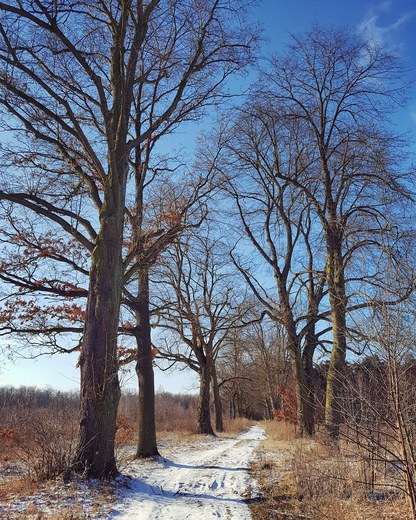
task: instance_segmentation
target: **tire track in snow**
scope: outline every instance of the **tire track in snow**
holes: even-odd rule
[[[119,499],[109,518],[120,520],[183,520],[187,519],[200,520],[215,518],[234,520],[247,520],[251,518],[244,494],[250,486],[254,490],[255,484],[248,474],[249,465],[255,449],[264,436],[264,431],[257,425],[231,439],[215,439],[199,444],[191,451],[188,445],[178,449],[170,459],[159,458],[154,461],[135,461],[131,464],[127,473],[130,477],[129,488],[120,490]]]

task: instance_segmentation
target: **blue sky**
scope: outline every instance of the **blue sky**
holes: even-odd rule
[[[265,0],[260,2],[255,12],[270,39],[270,47],[277,48],[288,41],[288,33],[296,33],[308,30],[313,23],[335,26],[347,26],[353,29],[365,29],[381,43],[395,46],[399,45],[414,61],[414,46],[416,35],[416,2],[412,0],[388,0],[376,1],[350,0],[292,0],[288,2],[280,0]]]
[[[310,29],[313,24],[318,24],[336,27],[347,27],[353,30],[361,31],[381,44],[397,51],[403,65],[409,72],[408,76],[410,80],[416,81],[416,0],[384,0],[380,1],[346,0],[293,0],[289,2],[281,0],[265,0],[260,2],[255,14],[263,27],[265,36],[267,40],[263,46],[267,52],[279,52],[290,39],[290,34],[301,33]],[[400,115],[400,123],[405,131],[416,132],[416,84],[410,89],[408,106]]]
[[[315,23],[334,26],[347,26],[354,30],[361,30],[382,44],[397,49],[403,64],[409,71],[409,79],[416,79],[416,0],[396,0],[375,2],[359,0],[291,0],[290,2],[281,0],[265,0],[260,2],[253,15],[263,27],[265,40],[263,47],[265,53],[279,52],[290,39],[290,33],[299,33],[307,30]],[[78,388],[78,372],[76,368],[77,355],[67,356],[60,355],[52,358],[43,357],[36,360],[18,360],[13,363],[0,358],[0,384],[48,386],[63,390]],[[196,391],[196,381],[192,374],[182,371],[168,375],[156,370],[156,388],[161,387],[168,391],[177,392]],[[408,105],[401,112],[397,120],[404,131],[410,132],[411,139],[416,143],[416,85],[410,91]],[[126,386],[135,387],[135,374],[122,375],[122,381]]]

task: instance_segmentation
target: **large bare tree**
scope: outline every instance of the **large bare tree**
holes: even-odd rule
[[[289,136],[295,133],[301,136],[298,149],[297,168],[279,172],[280,180],[288,182],[302,193],[313,207],[324,236],[326,254],[325,275],[329,295],[332,329],[332,349],[327,381],[326,406],[326,423],[331,434],[337,437],[341,417],[337,403],[342,385],[341,381],[347,352],[347,311],[350,305],[347,287],[347,269],[362,252],[364,258],[372,250],[377,250],[379,255],[386,251],[383,236],[392,229],[389,219],[391,204],[408,196],[404,187],[404,173],[401,164],[401,139],[392,133],[388,124],[389,113],[402,100],[403,86],[399,81],[400,71],[396,59],[391,53],[348,31],[316,27],[305,34],[293,38],[288,51],[281,56],[272,59],[262,76],[264,83],[257,95],[268,101],[272,110],[286,122]],[[354,280],[361,287],[355,294],[374,294],[364,280],[370,281],[363,274]],[[358,305],[367,305],[371,298],[364,297]]]
[[[236,216],[241,225],[240,241],[231,253],[232,259],[262,307],[277,326],[282,325],[286,333],[286,343],[293,361],[293,371],[295,375],[298,410],[298,420],[300,431],[312,436],[314,430],[313,357],[319,341],[319,335],[315,325],[326,316],[319,306],[327,293],[324,274],[325,257],[317,252],[317,246],[323,240],[312,223],[316,215],[308,198],[289,181],[281,178],[296,175],[299,167],[299,150],[302,146],[300,133],[288,134],[284,119],[270,107],[267,101],[263,103],[258,100],[243,107],[223,137],[223,161],[218,161],[225,180],[223,186],[233,205]]]
[[[212,192],[212,181],[211,172],[204,169],[199,177],[187,170],[173,183],[171,171],[157,173],[143,160],[140,169],[144,178],[149,175],[149,180],[140,184],[136,193],[136,203],[133,210],[128,212],[131,230],[131,240],[138,245],[134,255],[127,259],[125,275],[125,297],[123,302],[133,315],[134,327],[124,327],[124,332],[135,336],[137,347],[135,357],[139,385],[138,420],[139,425],[137,457],[149,457],[157,454],[154,402],[155,398],[153,367],[153,356],[150,319],[151,313],[151,297],[149,289],[149,274],[165,250],[175,242],[184,230],[198,227],[205,214],[204,201]],[[147,191],[146,201],[137,202],[137,197],[142,198],[145,186]],[[139,222],[137,212],[142,212]],[[153,181],[156,186],[152,186]]]
[[[252,39],[250,32],[242,32],[241,13],[236,5],[224,0],[189,1],[93,0],[73,3],[65,1],[52,3],[42,0],[16,0],[0,4],[0,104],[3,110],[3,127],[7,132],[2,152],[6,173],[1,177],[0,197],[42,216],[46,224],[51,221],[83,246],[89,254],[88,295],[80,358],[81,378],[81,409],[79,441],[73,468],[89,477],[111,477],[117,472],[114,454],[115,420],[120,391],[118,378],[117,336],[125,266],[123,259],[123,231],[125,220],[126,194],[132,176],[138,185],[145,182],[138,159],[138,150],[144,150],[183,121],[192,118],[196,112],[216,99],[226,78],[247,61],[247,52]],[[138,243],[132,242],[129,258],[141,250]],[[139,228],[142,211],[140,206],[136,213]]]

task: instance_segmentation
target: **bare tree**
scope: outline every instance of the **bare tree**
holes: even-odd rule
[[[3,164],[8,166],[1,180],[0,198],[41,215],[46,223],[51,221],[84,246],[89,256],[88,298],[80,359],[81,377],[81,414],[78,447],[73,467],[88,477],[111,477],[117,472],[114,455],[115,419],[120,392],[118,378],[117,335],[125,265],[122,259],[126,193],[132,176],[144,183],[144,176],[137,169],[137,150],[146,148],[215,99],[227,77],[247,61],[247,52],[252,39],[250,31],[243,34],[239,8],[226,1],[128,1],[94,0],[73,4],[15,0],[0,4],[0,60],[2,64],[0,103],[4,112],[3,126],[17,138],[7,140],[3,147]],[[129,258],[141,250],[133,243]],[[137,214],[139,228],[142,213],[139,207]]]
[[[227,406],[230,418],[245,417],[252,419],[263,419],[274,420],[275,412],[281,408],[281,400],[279,394],[279,390],[286,388],[290,371],[290,356],[288,352],[285,334],[283,327],[276,327],[275,323],[265,318],[260,322],[254,323],[243,329],[234,330],[220,351],[217,362],[221,393]]]
[[[326,293],[324,272],[326,259],[317,252],[316,247],[321,239],[312,223],[315,215],[310,200],[287,179],[300,167],[299,160],[300,138],[299,134],[288,135],[285,121],[265,102],[257,101],[244,106],[229,131],[224,133],[224,161],[219,163],[225,178],[224,189],[232,200],[243,231],[240,250],[244,251],[248,240],[257,255],[238,253],[238,244],[232,254],[232,259],[265,311],[276,324],[285,328],[288,349],[292,356],[296,385],[298,409],[298,423],[302,432],[312,436],[314,430],[313,357],[319,341],[316,323],[324,318],[324,313],[320,311],[320,304]],[[261,265],[262,277],[257,274]],[[275,283],[269,288],[270,278]]]
[[[387,368],[390,405],[395,422],[395,432],[400,450],[400,457],[406,492],[413,518],[416,513],[416,453],[414,447],[415,410],[413,393],[414,383],[408,375],[414,375],[414,355],[413,351],[414,331],[414,319],[404,319],[408,314],[406,310],[397,306],[392,313],[385,308],[379,309],[379,316],[383,324],[379,329],[381,333],[378,340],[380,344],[387,363]]]
[[[400,101],[403,88],[399,80],[399,68],[393,55],[351,33],[315,27],[312,31],[294,38],[287,53],[270,61],[267,70],[262,71],[263,85],[257,94],[269,102],[272,110],[287,122],[289,132],[302,136],[298,146],[297,169],[279,171],[279,177],[301,191],[313,208],[323,232],[326,252],[325,273],[331,310],[332,336],[332,349],[327,381],[326,408],[326,423],[330,434],[337,437],[341,417],[337,404],[347,349],[347,313],[349,305],[346,276],[349,263],[362,252],[377,248],[379,254],[383,252],[383,236],[391,227],[387,217],[390,204],[407,196],[404,186],[404,173],[401,169],[401,140],[387,129],[388,115]],[[360,304],[366,306],[369,300],[365,298]],[[364,284],[365,276],[360,276],[360,283]],[[368,285],[363,292],[372,293]]]
[[[363,330],[367,335],[368,346],[366,351],[368,355],[364,360],[355,363],[347,368],[344,382],[342,404],[346,427],[341,431],[342,438],[357,446],[364,462],[363,475],[369,494],[381,493],[385,495],[400,492],[407,496],[412,519],[415,512],[415,494],[416,493],[414,435],[416,420],[415,395],[415,383],[416,371],[414,345],[415,333],[414,301],[409,301],[392,307],[381,305],[375,308],[372,319]]]
[[[193,237],[185,243],[176,242],[175,248],[164,255],[163,264],[158,276],[157,291],[159,295],[160,319],[159,326],[169,333],[163,342],[157,343],[161,356],[171,361],[184,363],[199,374],[200,386],[198,417],[198,433],[213,433],[210,417],[210,394],[211,382],[214,381],[214,396],[219,399],[216,369],[216,360],[222,346],[233,329],[240,327],[249,308],[242,305],[243,300],[234,286],[235,278],[230,271],[221,251],[221,244],[207,237]],[[221,431],[223,427],[217,402],[218,414],[216,424]]]
[[[135,327],[125,327],[125,332],[134,335],[137,344],[136,359],[136,371],[139,382],[139,427],[137,457],[147,457],[157,454],[154,401],[155,397],[153,366],[153,357],[150,320],[151,310],[151,299],[149,289],[149,272],[169,245],[176,241],[183,230],[199,226],[205,212],[203,202],[211,194],[213,187],[210,171],[205,171],[198,177],[189,171],[174,183],[169,171],[163,176],[160,172],[156,174],[150,166],[142,161],[140,169],[145,177],[150,174],[150,180],[138,187],[140,194],[135,197],[143,196],[144,188],[153,192],[147,197],[146,204],[136,202],[133,214],[128,213],[132,230],[132,241],[138,245],[135,256],[131,259],[125,274],[125,296],[124,303],[134,315]],[[137,211],[142,212],[139,228],[137,224]],[[151,186],[157,179],[156,186]]]

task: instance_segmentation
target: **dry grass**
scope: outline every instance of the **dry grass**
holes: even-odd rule
[[[190,432],[195,431],[196,427],[197,408],[198,400],[197,396],[184,394],[173,394],[166,392],[156,393],[155,399],[156,417],[156,428],[158,432],[173,432],[177,431],[182,432]],[[136,393],[132,392],[122,395],[119,407],[119,418],[122,422],[127,418],[135,433],[137,431],[136,424],[137,424],[138,402],[138,397]]]
[[[279,447],[283,445],[280,443],[286,443],[289,447],[293,441],[298,438],[297,432],[295,426],[292,424],[280,421],[262,421],[260,424],[265,431],[267,437],[264,442],[264,447],[272,446],[276,443],[279,443]]]
[[[254,422],[249,420],[245,418],[236,418],[234,419],[224,419],[224,432],[217,434],[221,437],[232,437],[237,435],[243,431],[246,430],[256,422]]]
[[[282,422],[272,421],[274,422],[262,422],[261,426],[265,429],[266,437],[257,450],[257,456],[252,466],[251,474],[259,483],[261,490],[261,500],[250,504],[253,520],[262,520],[270,518],[281,520],[294,520],[302,517],[298,515],[299,511],[295,506],[293,498],[295,494],[291,480],[289,470],[292,457],[291,450],[296,440],[296,434],[293,426]]]
[[[3,510],[4,518],[8,520],[19,520],[23,518],[30,520],[85,520],[91,516],[86,513],[80,505],[71,505],[70,509],[66,509],[50,513],[43,511],[40,507],[35,504],[30,504],[25,508],[18,512],[13,512],[13,510]]]
[[[18,478],[0,482],[0,518],[11,520],[25,518],[40,520],[83,520],[97,514],[101,518],[106,516],[111,509],[115,499],[113,488],[109,483],[86,483],[79,479],[74,480],[70,483],[66,484],[60,480],[55,480],[42,483],[25,478]]]
[[[62,477],[67,474],[74,447],[78,424],[77,409],[53,406],[46,408],[20,405],[7,409],[0,419],[0,518],[13,520],[23,518],[39,520],[84,520],[94,510],[101,511],[103,507],[109,509],[108,501],[112,498],[107,490],[95,487],[91,490],[80,480],[67,484]]]
[[[281,423],[263,423],[266,430],[267,438],[260,446],[257,459],[252,469],[253,476],[258,480],[262,490],[262,500],[251,505],[254,520],[264,520],[270,518],[285,520],[298,520],[302,519],[319,520],[373,520],[390,519],[403,520],[411,518],[405,501],[402,496],[392,495],[389,500],[371,500],[362,477],[363,473],[362,460],[357,452],[333,446],[327,441],[321,442],[297,438],[293,428]]]
[[[39,483],[34,481],[27,477],[11,477],[0,481],[0,502],[6,502],[12,499],[14,499],[27,496],[35,492],[39,489]]]
[[[13,516],[7,518],[20,518],[25,517],[29,519],[38,520],[85,520],[90,517],[83,510],[82,506],[78,505],[71,505],[71,508],[66,510],[56,511],[52,513],[48,513],[43,511],[35,504],[29,504],[24,510],[15,517]]]
[[[0,432],[0,466],[3,471],[14,476],[17,472],[20,476],[24,476],[34,480],[43,481],[55,478],[67,470],[72,456],[77,426],[76,414],[71,414],[66,408],[61,410],[28,408],[22,407],[8,411],[7,416],[3,417]]]

